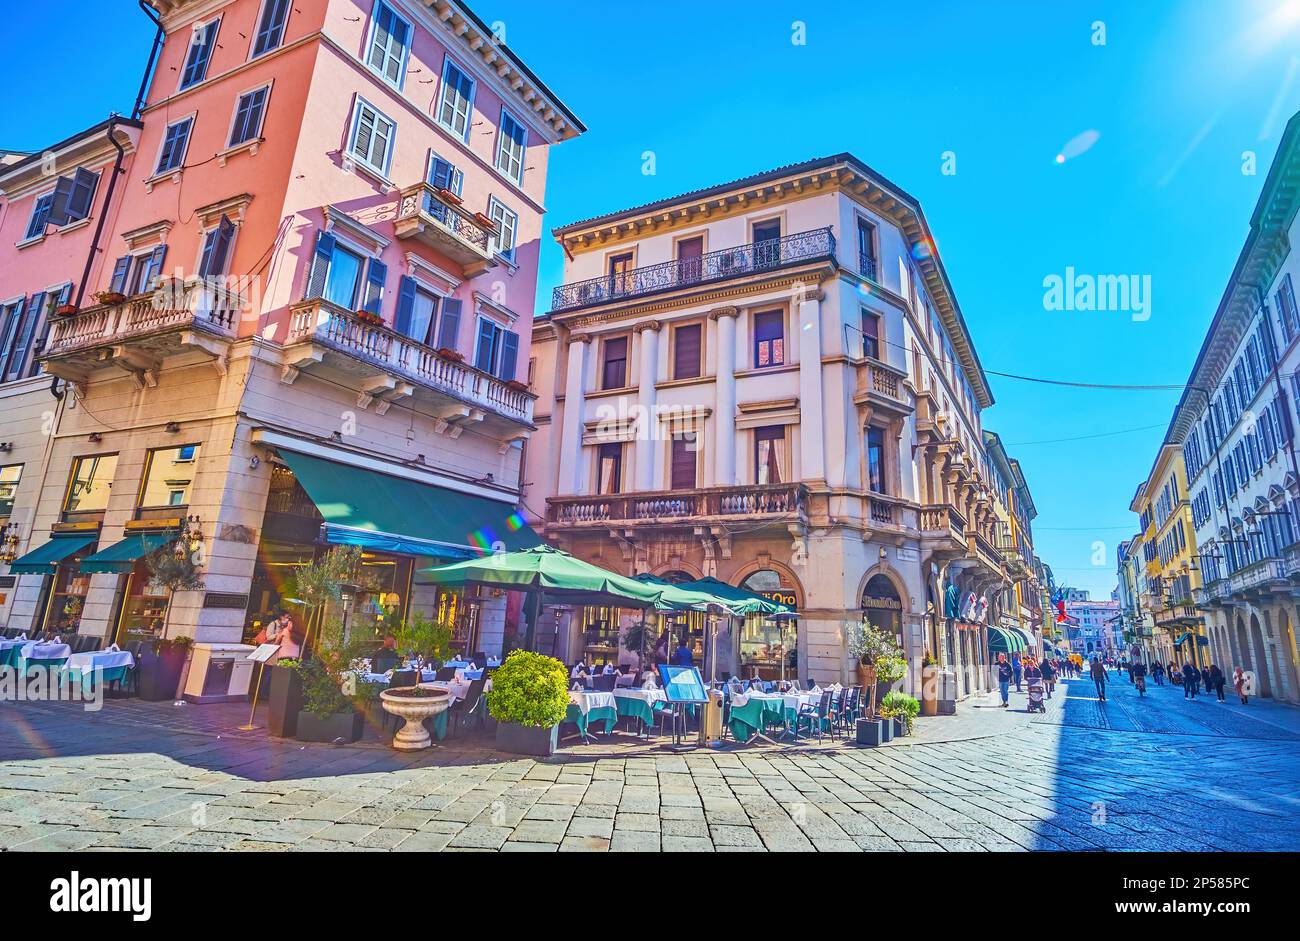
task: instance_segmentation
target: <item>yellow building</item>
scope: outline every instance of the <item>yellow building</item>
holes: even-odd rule
[[[1139,595],[1140,607],[1153,618],[1156,634],[1164,633],[1155,646],[1164,648],[1167,639],[1179,661],[1193,656],[1198,666],[1204,662],[1204,648],[1207,643],[1203,617],[1193,601],[1193,592],[1201,586],[1194,526],[1191,512],[1183,454],[1180,446],[1165,442],[1145,483],[1139,488],[1129,508],[1139,516],[1142,565],[1145,582]]]

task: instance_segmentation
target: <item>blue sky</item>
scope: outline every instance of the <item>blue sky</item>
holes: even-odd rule
[[[481,0],[474,9],[485,21],[505,23],[507,41],[589,126],[589,134],[553,152],[547,199],[552,226],[811,157],[851,151],[922,201],[986,369],[1084,382],[1159,384],[1184,383],[1246,233],[1249,217],[1286,120],[1300,108],[1300,0],[1205,0],[962,2],[905,3],[636,0],[548,5],[522,0]],[[1150,467],[1177,396],[1175,392],[1093,391],[1048,387],[992,376],[997,404],[984,415],[1025,469],[1037,505],[1036,544],[1061,581],[1106,595],[1114,584],[1114,546],[1137,527],[1127,503]],[[16,43],[0,63],[0,80],[7,91],[0,147],[35,150],[99,120],[111,110],[129,112],[153,33],[133,4],[52,0],[10,10],[11,35],[33,35],[56,14],[63,48],[94,51],[72,58],[74,83],[50,81],[47,48]],[[1151,276],[1151,319],[1136,323],[1131,314],[1045,311],[1043,279],[1069,267],[1080,273]],[[562,255],[552,243],[544,251],[540,298],[562,277]],[[1067,142],[1096,136],[1091,147],[1058,164]],[[1245,151],[1257,154],[1258,175],[1242,174]],[[645,150],[656,154],[656,175],[641,173]],[[806,25],[806,45],[791,42],[796,21]],[[956,174],[941,173],[946,151],[956,155]],[[1105,23],[1105,45],[1093,45],[1096,21]],[[1100,542],[1104,565],[1092,564]]]

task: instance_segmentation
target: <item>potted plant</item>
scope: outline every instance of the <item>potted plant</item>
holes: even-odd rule
[[[517,379],[513,379],[505,382],[507,388],[517,392],[525,393],[529,391],[529,388],[527,384]]]
[[[474,220],[483,228],[492,232],[496,232],[496,223],[491,217],[481,212],[474,213]]]
[[[127,296],[123,293],[118,291],[102,291],[94,295],[96,300],[103,305],[117,305],[125,302]]]
[[[857,663],[858,680],[867,696],[866,715],[874,715],[877,683],[879,678],[878,665],[893,669],[893,665],[879,663],[889,658],[901,659],[901,652],[891,635],[865,621],[850,625],[848,636],[848,650]]]
[[[559,660],[536,653],[516,649],[493,675],[493,688],[487,695],[489,714],[497,721],[496,748],[511,753],[544,757],[555,753],[559,726],[569,706],[568,673]]]
[[[186,661],[194,640],[186,635],[170,639],[161,638],[154,642],[143,646],[137,661],[138,689],[140,698],[146,701],[164,701],[174,699],[177,693]]]
[[[934,716],[938,714],[939,663],[928,648],[924,653],[922,658],[921,689],[922,697],[921,701],[922,713],[927,716]]]
[[[895,689],[899,682],[907,675],[907,661],[900,655],[887,655],[876,661],[876,679],[875,702],[882,702],[884,697]]]
[[[445,202],[454,206],[461,206],[463,202],[462,197],[451,190],[446,188],[441,188],[437,191],[440,198]]]
[[[79,309],[75,304],[68,304],[58,305],[55,309],[56,316],[64,317],[73,315],[78,313]]]
[[[341,680],[320,657],[300,662],[297,668],[302,684],[303,707],[297,718],[296,738],[300,741],[318,743],[350,743],[358,740],[362,733],[362,717],[350,699],[343,692]]]
[[[382,690],[380,696],[382,707],[386,712],[406,721],[403,727],[397,731],[392,743],[394,749],[408,751],[429,748],[432,743],[430,735],[424,724],[425,720],[435,717],[448,709],[451,702],[447,690],[418,686]]]
[[[440,356],[448,360],[459,363],[464,362],[464,355],[457,351],[446,347],[440,347],[437,351]]]
[[[894,734],[900,737],[912,734],[914,718],[920,713],[920,702],[915,698],[900,691],[891,691],[885,695],[881,702],[881,709],[882,715],[888,714],[892,719],[894,726]]]
[[[354,312],[356,319],[362,323],[373,326],[383,326],[384,322],[382,317],[378,314],[368,310],[360,309]]]
[[[878,717],[865,716],[856,720],[856,743],[861,746],[874,747],[880,745],[885,741],[884,734],[885,721]]]
[[[296,659],[281,659],[271,666],[271,675],[268,702],[268,733],[274,736],[288,738],[294,737],[297,732],[298,717],[303,707],[303,691],[298,669],[300,661]]]

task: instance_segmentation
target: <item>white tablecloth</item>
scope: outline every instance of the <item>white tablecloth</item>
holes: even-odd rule
[[[64,659],[70,657],[72,651],[70,645],[59,643],[44,644],[29,641],[22,645],[20,655],[23,660],[34,661]]]
[[[466,698],[473,682],[451,681],[439,681],[425,682],[421,684],[436,689],[445,689],[452,700],[461,700]],[[491,690],[490,678],[483,686],[484,693]]]
[[[611,695],[622,698],[633,698],[640,699],[652,706],[655,702],[666,701],[666,693],[661,689],[643,690],[645,689],[616,689]]]
[[[136,664],[130,651],[95,651],[75,654],[69,657],[66,666],[67,670],[77,670],[83,672],[93,672],[96,668],[105,670],[123,666],[132,667]]]
[[[4,651],[16,646],[21,646],[31,642],[25,638],[22,639],[0,639],[0,651]]]
[[[570,691],[570,701],[579,706],[584,715],[594,708],[616,708],[613,692],[592,692]]]

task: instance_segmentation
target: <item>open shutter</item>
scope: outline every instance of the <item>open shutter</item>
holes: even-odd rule
[[[437,189],[445,189],[458,193],[455,184],[457,173],[456,167],[450,162],[434,154],[431,162],[430,173],[430,183]]]
[[[70,221],[75,221],[89,217],[92,208],[94,196],[99,178],[98,174],[89,171],[79,167],[73,177],[73,187],[68,203],[68,214]]]
[[[167,245],[163,244],[155,248],[148,259],[146,276],[143,285],[146,289],[150,288],[162,274],[167,252]]]
[[[462,306],[460,299],[448,298],[443,301],[443,311],[438,343],[439,348],[456,351],[458,344],[459,328]]]
[[[53,201],[49,215],[48,222],[56,226],[63,226],[74,220],[69,211],[69,204],[73,194],[74,180],[70,177],[60,177],[56,183]]]
[[[235,225],[223,214],[217,227],[208,233],[200,265],[199,276],[205,278],[219,276],[225,273],[230,247],[234,237]]]
[[[9,319],[0,326],[0,382],[7,371],[18,332],[21,328],[25,309],[25,302],[20,299],[10,310]]]
[[[115,263],[110,286],[110,292],[125,293],[128,275],[132,259],[130,255],[119,258]]]
[[[323,231],[318,233],[312,264],[307,286],[306,299],[315,299],[323,297],[331,261],[337,240],[331,233]]]
[[[394,329],[403,335],[410,336],[412,316],[416,299],[416,280],[409,276],[403,276],[400,280],[397,308],[394,325]],[[415,337],[419,341],[423,342],[423,337]]]
[[[31,297],[27,306],[26,315],[18,328],[15,342],[6,377],[8,379],[20,378],[24,373],[30,348],[38,326],[44,314],[46,293],[40,292]]]
[[[363,305],[363,309],[377,315],[381,313],[384,290],[387,274],[387,265],[376,259],[372,259],[368,265],[365,298]]]
[[[501,358],[498,375],[503,380],[508,381],[515,380],[517,373],[517,362],[519,347],[519,335],[514,332],[503,332]]]
[[[480,318],[478,322],[478,326],[474,364],[476,368],[484,372],[492,372],[493,360],[493,349],[496,331],[495,325],[486,319]]]

